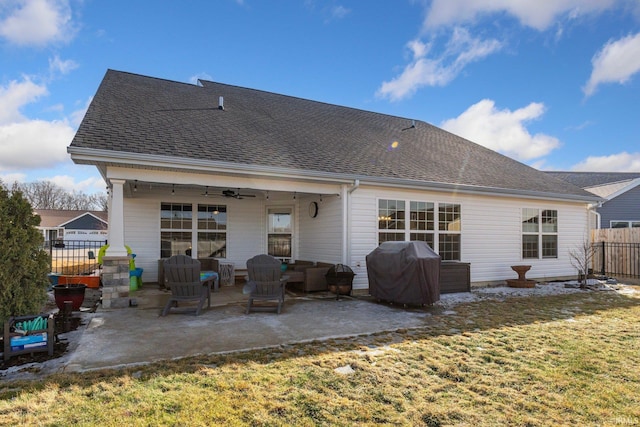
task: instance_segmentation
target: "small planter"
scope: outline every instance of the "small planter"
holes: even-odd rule
[[[86,287],[88,287],[84,284],[60,284],[53,287],[54,291],[54,296],[56,304],[61,311],[63,311],[65,303],[69,301],[72,303],[72,310],[76,311],[80,310],[80,307],[84,300]]]

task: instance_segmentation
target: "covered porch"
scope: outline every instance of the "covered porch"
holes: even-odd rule
[[[109,194],[109,247],[105,258],[126,256],[126,244],[136,255],[136,266],[144,269],[143,283],[157,283],[161,281],[160,261],[175,254],[185,254],[197,259],[215,258],[240,280],[245,274],[247,260],[257,254],[268,253],[287,263],[303,260],[326,263],[349,264],[349,196],[358,186],[357,182],[339,182],[308,177],[254,176],[249,173],[228,174],[169,170],[151,170],[109,166],[104,170]]]

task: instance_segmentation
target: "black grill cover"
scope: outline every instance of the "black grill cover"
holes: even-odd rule
[[[440,300],[439,281],[441,257],[431,249],[427,243],[419,241],[411,242],[385,242],[366,256],[366,261],[370,293],[373,297],[383,300],[398,303],[415,305],[432,304]]]

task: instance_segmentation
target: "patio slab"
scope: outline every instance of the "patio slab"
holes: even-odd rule
[[[78,329],[60,335],[68,344],[66,354],[42,363],[32,363],[9,368],[0,372],[2,380],[38,379],[57,372],[76,372],[150,363],[155,361],[206,354],[238,352],[297,343],[366,335],[424,326],[434,321],[434,315],[456,316],[455,306],[461,303],[483,300],[502,301],[509,297],[521,297],[584,292],[574,287],[567,287],[562,283],[550,283],[526,289],[504,287],[475,289],[468,293],[446,294],[433,307],[411,308],[374,302],[370,297],[342,297],[338,302],[333,295],[319,293],[301,295],[288,292],[282,313],[278,315],[272,312],[255,312],[244,314],[247,296],[242,294],[240,285],[233,287],[221,287],[220,292],[213,293],[212,306],[197,317],[192,314],[171,314],[165,317],[159,317],[160,310],[170,294],[154,285],[146,285],[131,296],[137,305],[128,308],[104,309],[99,305],[96,312],[81,312],[82,324]],[[620,285],[615,290],[621,294],[640,294],[638,286]]]
[[[245,315],[245,304],[246,298],[237,287],[213,293],[212,307],[204,311],[197,317],[192,314],[170,314],[164,318],[158,315],[169,293],[156,290],[136,293],[133,297],[138,306],[128,308],[108,310],[98,309],[96,313],[82,313],[86,318],[86,325],[74,348],[61,369],[65,371],[82,371],[148,363],[161,360],[204,354],[234,352],[318,340],[367,334],[421,326],[430,315],[423,309],[409,310],[356,298],[344,297],[337,301],[329,295],[303,296],[288,295],[281,314],[270,312],[253,312]]]

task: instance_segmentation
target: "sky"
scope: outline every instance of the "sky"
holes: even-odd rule
[[[69,191],[104,192],[105,184],[94,166],[74,165],[66,151],[107,69],[111,69],[194,84],[203,79],[429,122],[540,170],[640,172],[640,0],[297,0],[155,0],[0,0],[0,179],[6,183],[49,180]]]

